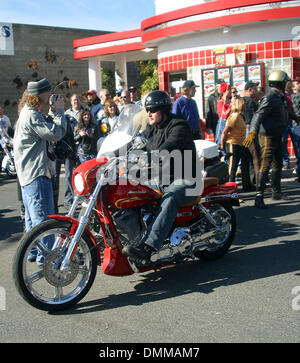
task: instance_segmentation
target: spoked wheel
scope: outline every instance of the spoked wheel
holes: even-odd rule
[[[195,252],[195,256],[202,259],[207,260],[214,260],[223,256],[227,251],[230,247],[233,241],[235,235],[236,229],[236,218],[235,213],[232,207],[229,203],[219,203],[217,204],[213,204],[208,208],[215,221],[217,225],[216,231],[213,236],[208,239],[209,247],[202,251]]]
[[[66,269],[61,270],[60,268],[66,252],[63,247],[59,247],[52,250],[53,243],[59,238],[62,246],[66,244],[71,237],[69,234],[72,224],[66,221],[48,220],[38,225],[24,235],[17,250],[14,260],[13,267],[13,273],[16,286],[19,292],[24,299],[33,306],[39,309],[49,311],[57,311],[69,308],[74,305],[84,297],[91,287],[95,278],[97,267],[97,253],[92,242],[86,233],[82,235],[77,249],[70,263]],[[36,253],[38,258],[33,257]]]

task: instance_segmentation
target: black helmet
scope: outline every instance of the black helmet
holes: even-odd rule
[[[157,90],[150,92],[147,96],[145,102],[145,106],[147,113],[148,111],[152,112],[163,111],[167,113],[170,113],[171,107],[171,101],[169,95],[164,91],[158,90]]]
[[[73,150],[69,143],[64,139],[58,141],[53,150],[55,155],[57,159],[62,160],[66,159],[67,158],[72,154]]]
[[[278,70],[271,72],[268,79],[269,85],[270,87],[274,87],[280,89],[284,92],[285,91],[285,87],[287,82],[291,80],[290,79],[286,72],[279,70]]]

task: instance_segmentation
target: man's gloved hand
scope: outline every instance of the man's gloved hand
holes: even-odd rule
[[[251,146],[254,141],[256,137],[256,131],[251,131],[248,136],[248,138],[247,136],[243,142],[243,146],[247,147],[248,149]]]

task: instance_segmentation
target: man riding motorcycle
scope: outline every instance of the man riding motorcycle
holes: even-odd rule
[[[145,106],[149,120],[146,130],[141,134],[147,138],[146,150],[148,153],[155,150],[159,152],[169,152],[178,151],[181,156],[182,165],[181,174],[174,171],[177,166],[174,162],[169,164],[169,182],[167,185],[160,179],[160,188],[164,193],[160,201],[160,205],[153,219],[141,241],[136,246],[128,245],[123,248],[122,252],[127,256],[137,260],[149,259],[152,253],[159,250],[170,231],[177,214],[178,208],[195,200],[195,196],[201,195],[202,184],[195,182],[198,159],[192,134],[188,124],[185,120],[176,118],[171,112],[171,102],[167,92],[157,90],[149,93],[145,101]],[[160,163],[160,174],[166,173],[164,161],[162,166]],[[184,157],[185,150],[190,157]],[[197,191],[194,190],[197,184]]]

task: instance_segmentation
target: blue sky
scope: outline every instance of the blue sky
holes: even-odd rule
[[[155,11],[154,0],[110,0],[105,1],[101,0],[52,0],[48,1],[34,0],[0,0],[0,22],[56,26],[89,29],[112,31],[120,31],[136,29],[140,27],[141,21],[155,15]]]

